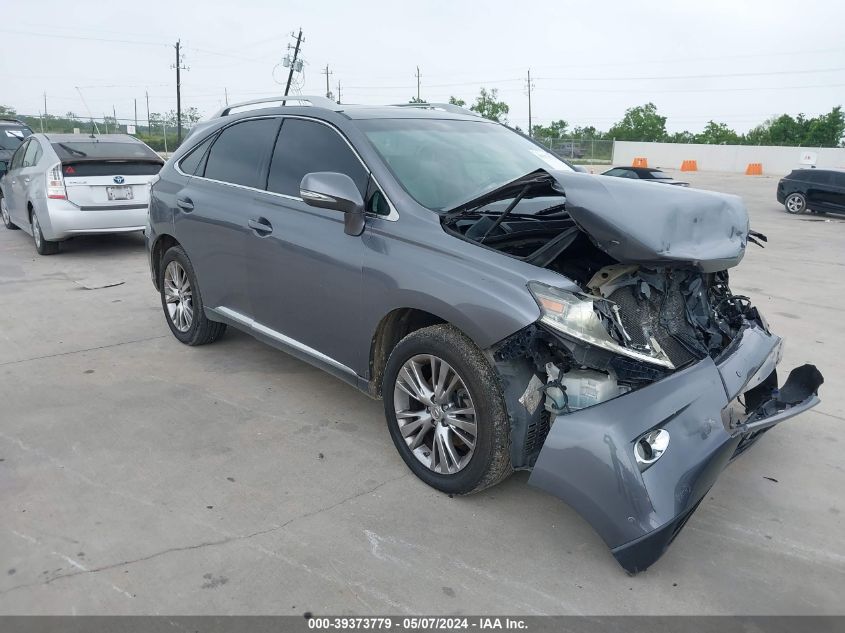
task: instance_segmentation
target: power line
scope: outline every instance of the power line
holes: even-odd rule
[[[743,73],[725,73],[715,74],[681,75],[643,76],[591,77],[543,77],[540,79],[551,80],[574,81],[632,81],[655,80],[701,79],[736,77],[769,76],[789,74],[808,74],[845,71],[845,67],[836,67],[838,68],[792,70]]]

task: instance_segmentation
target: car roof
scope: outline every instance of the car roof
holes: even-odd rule
[[[127,134],[99,134],[95,135],[87,134],[61,134],[47,133],[40,135],[45,137],[50,142],[94,142],[92,141],[107,143],[124,143],[128,142],[143,143],[139,139]]]
[[[845,173],[845,169],[841,168],[811,168],[797,168],[792,171],[795,172],[804,172],[811,173],[826,172],[841,173]]]
[[[7,117],[3,118],[0,118],[0,125],[9,126],[21,126],[26,127],[31,129],[31,127],[25,122],[21,120],[16,119],[12,117]]]

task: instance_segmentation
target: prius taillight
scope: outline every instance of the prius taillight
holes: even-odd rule
[[[66,199],[67,197],[64,179],[62,173],[62,166],[60,162],[48,169],[46,176],[46,181],[47,197],[50,199]]]

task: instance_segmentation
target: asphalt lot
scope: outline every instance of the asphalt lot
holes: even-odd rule
[[[753,227],[770,237],[766,250],[751,246],[743,264],[732,273],[734,292],[751,295],[786,344],[783,368],[813,361],[825,375],[821,406],[778,427],[727,469],[665,556],[644,574],[628,578],[590,527],[562,502],[526,486],[526,473],[471,498],[450,498],[427,487],[410,474],[393,447],[383,421],[382,405],[318,370],[230,329],[220,343],[196,349],[181,345],[170,335],[150,280],[141,236],[86,238],[68,242],[59,256],[39,257],[26,233],[0,230],[0,614],[443,613],[486,614],[766,614],[845,613],[845,414],[843,316],[845,312],[845,217],[788,216],[773,198],[777,178],[716,174],[682,174],[696,186],[742,194],[749,208]]]

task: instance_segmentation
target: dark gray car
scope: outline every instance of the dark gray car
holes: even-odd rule
[[[730,293],[727,270],[740,262],[749,243],[765,239],[749,229],[746,211],[738,197],[676,187],[645,187],[636,182],[577,173],[541,147],[509,129],[450,106],[400,107],[339,106],[325,99],[307,97],[304,105],[283,105],[234,114],[234,105],[197,128],[162,169],[152,189],[147,237],[151,269],[169,327],[177,339],[189,345],[210,343],[232,325],[331,373],[384,403],[388,429],[407,466],[423,481],[443,492],[465,494],[498,483],[516,469],[534,470],[528,482],[566,501],[590,522],[628,572],[644,570],[662,554],[727,464],[772,426],[817,404],[821,375],[812,364],[794,369],[779,389],[776,371],[782,342],[747,298]]]

